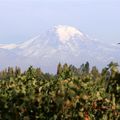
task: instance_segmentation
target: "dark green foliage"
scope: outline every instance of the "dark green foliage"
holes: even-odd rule
[[[62,68],[63,70],[61,63],[59,63],[57,69],[57,75],[60,75],[62,72]]]
[[[87,74],[91,71],[90,70],[89,62],[85,62],[87,63],[81,65],[80,68],[81,74]]]
[[[31,65],[26,72],[21,72],[21,69],[18,67],[14,68],[10,67],[0,72],[0,120],[120,120],[120,72],[118,68],[118,64],[111,62],[107,67],[103,69],[101,74],[95,66],[94,66],[90,72],[89,62],[84,63],[86,64],[82,64],[80,68],[76,68],[75,66],[66,64],[63,65],[59,64],[57,70],[57,74],[55,75],[47,73],[43,73],[40,68],[33,68]]]

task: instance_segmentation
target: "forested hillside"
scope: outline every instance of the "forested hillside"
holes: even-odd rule
[[[40,68],[33,68],[31,65],[25,72],[21,72],[21,69],[18,67],[14,68],[10,67],[0,72],[0,120],[120,120],[120,71],[117,63],[110,62],[107,67],[103,68],[101,72],[94,66],[90,69],[89,63],[87,62],[83,64],[78,68],[72,65],[64,64],[65,65],[58,64],[56,74],[43,73]]]

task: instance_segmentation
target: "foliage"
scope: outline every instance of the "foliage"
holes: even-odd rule
[[[33,68],[31,65],[28,70],[22,73],[19,67],[14,68],[10,67],[0,72],[0,120],[120,120],[120,72],[118,69],[118,64],[111,62],[107,67],[103,69],[101,74],[95,66],[94,66],[90,72],[89,62],[84,63],[86,64],[82,64],[80,68],[76,68],[75,66],[66,64],[63,65],[59,63],[57,70],[57,74],[53,75],[48,73],[43,73],[40,68]]]

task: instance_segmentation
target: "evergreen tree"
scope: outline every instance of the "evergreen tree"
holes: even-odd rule
[[[8,71],[7,75],[8,73],[8,78],[12,77],[13,75],[14,77],[14,69],[12,67],[8,67]]]
[[[80,67],[80,72],[82,75],[85,71],[85,65],[83,63]]]
[[[21,69],[20,68],[16,66],[15,69],[15,77],[19,76],[20,74],[21,76]]]
[[[33,66],[30,66],[26,72],[27,73],[25,73],[28,80],[34,78],[35,78],[35,68],[34,70]]]
[[[62,66],[60,62],[57,67],[57,75],[60,75],[62,72]]]
[[[98,78],[99,76],[100,78],[100,75],[98,70],[95,65],[94,67],[93,65],[91,72],[92,76],[93,74],[94,80]]]
[[[81,65],[80,68],[81,74],[88,74],[90,70],[89,62],[85,62],[87,63]]]
[[[86,70],[84,70],[86,74],[88,74],[90,70],[89,62],[85,62],[87,63],[84,65],[84,69]]]

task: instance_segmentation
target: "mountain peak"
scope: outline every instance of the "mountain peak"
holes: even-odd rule
[[[59,26],[55,26],[55,33],[56,31],[58,38],[59,36],[59,40],[63,43],[66,43],[67,42],[72,38],[77,36],[82,37],[83,35],[83,33],[79,31],[79,30],[74,27],[65,25],[57,25]]]
[[[64,63],[79,65],[85,61],[89,61],[92,65],[97,65],[101,67],[103,65],[107,64],[108,62],[115,61],[119,63],[120,63],[119,48],[115,46],[111,45],[107,45],[103,43],[96,41],[85,34],[81,32],[77,29],[73,27],[64,25],[58,25],[49,30],[45,33],[39,35],[33,38],[22,43],[16,44],[0,44],[0,61],[1,65],[5,67],[10,66],[21,66],[23,69],[28,66],[31,65],[35,66],[39,66],[43,69],[47,71],[51,70],[51,69],[55,70],[55,67],[59,62]]]

